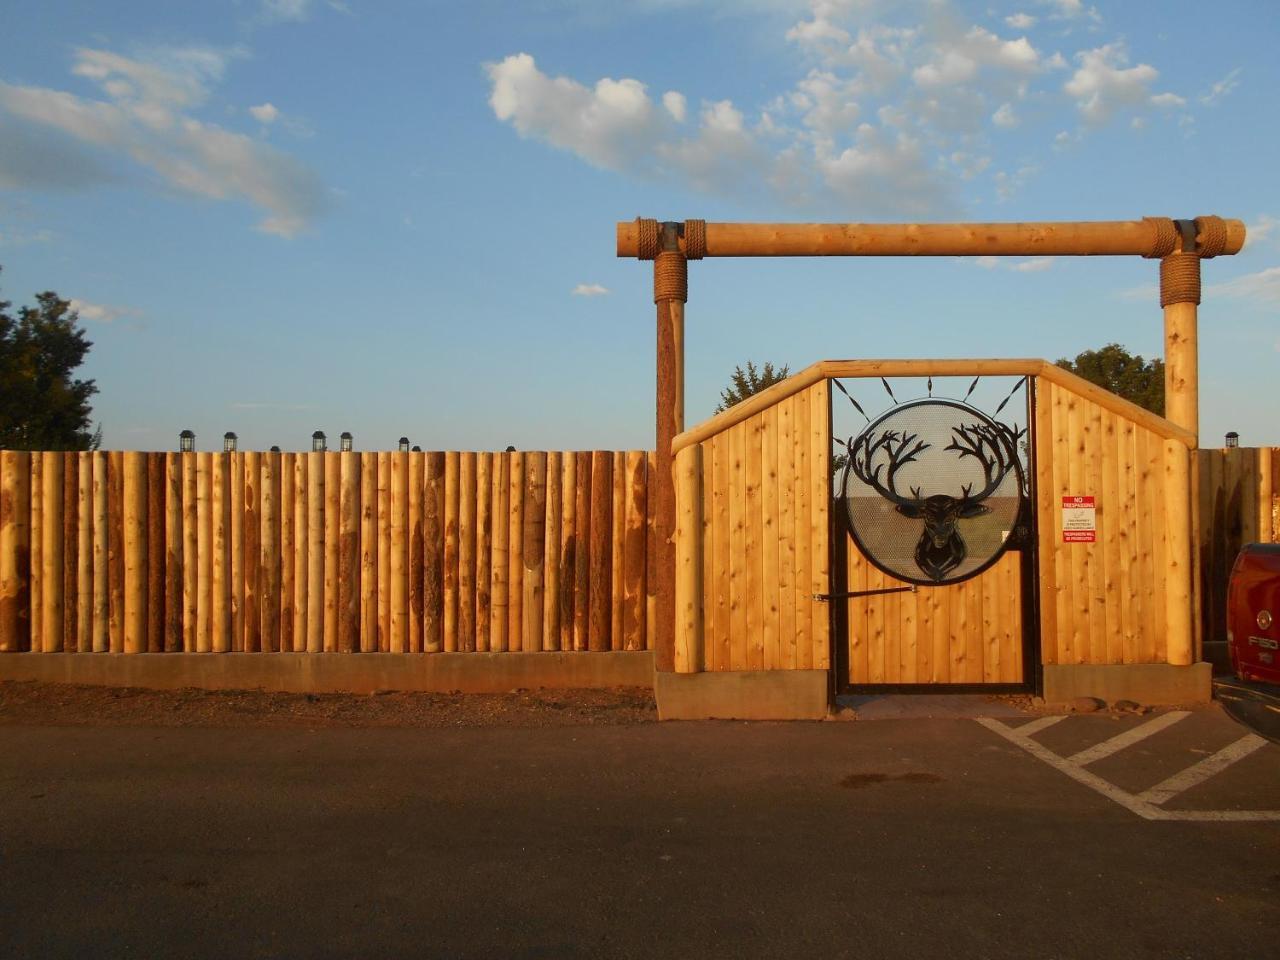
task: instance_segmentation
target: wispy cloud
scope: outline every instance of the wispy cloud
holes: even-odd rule
[[[1199,102],[1208,106],[1214,106],[1231,93],[1238,86],[1242,68],[1235,68],[1220,80],[1213,84],[1207,92],[1198,98]]]
[[[1274,305],[1280,303],[1280,265],[1252,273],[1240,276],[1224,282],[1207,285],[1204,292],[1206,296],[1219,296],[1248,301],[1258,304]]]
[[[69,301],[71,308],[77,312],[82,320],[95,323],[109,324],[121,319],[140,319],[143,315],[142,311],[132,307],[100,304],[72,297]]]
[[[314,405],[298,403],[265,401],[239,401],[229,404],[230,408],[236,410],[273,410],[296,411],[305,411],[317,409]]]
[[[1025,273],[1036,273],[1045,271],[1051,268],[1056,262],[1056,257],[1043,257],[1023,259],[1014,259],[991,256],[982,256],[966,261],[982,269],[991,270],[1004,270]]]
[[[22,230],[8,229],[0,230],[0,246],[18,247],[51,242],[56,235],[51,230],[42,228],[34,230]]]
[[[593,297],[606,295],[610,293],[609,289],[597,283],[579,283],[572,289],[571,294],[576,296]]]
[[[104,50],[76,50],[72,73],[97,85],[106,98],[85,97],[64,90],[0,83],[0,124],[8,136],[0,136],[0,184],[15,187],[88,187],[113,177],[115,168],[131,164],[145,169],[167,186],[204,199],[246,201],[266,214],[258,225],[262,231],[290,237],[311,223],[327,206],[327,192],[316,175],[297,160],[248,136],[199,119],[194,112],[207,99],[210,86],[220,80],[230,60],[243,55],[241,50],[188,47],[154,49],[135,59]],[[51,182],[41,161],[50,159],[63,174],[58,182]]]

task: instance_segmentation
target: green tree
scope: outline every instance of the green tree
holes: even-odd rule
[[[28,450],[92,450],[99,445],[102,431],[92,431],[90,398],[98,391],[94,381],[74,379],[73,373],[82,363],[91,345],[80,327],[78,313],[52,291],[36,295],[36,306],[22,306],[12,315],[9,301],[0,300],[0,448]]]
[[[761,368],[757,368],[753,362],[748,359],[745,371],[741,366],[737,366],[730,378],[730,382],[727,388],[721,391],[721,401],[715,412],[722,412],[753,395],[789,377],[789,365],[783,365],[776,369],[771,362],[765,362]]]
[[[1146,409],[1163,416],[1165,403],[1164,382],[1164,361],[1156,357],[1148,361],[1139,355],[1132,355],[1119,343],[1110,343],[1100,349],[1084,351],[1073,360],[1059,359],[1057,365]]]

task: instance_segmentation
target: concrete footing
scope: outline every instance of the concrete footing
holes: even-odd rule
[[[290,692],[335,692],[368,693],[379,690],[480,693],[503,693],[514,689],[563,688],[651,687],[654,675],[653,652],[565,653],[299,654],[286,653],[152,654],[77,654],[22,653],[0,654],[0,680],[28,680],[90,685],[154,688],[253,689]]]
[[[1047,665],[1043,666],[1044,700],[1051,704],[1068,703],[1078,697],[1095,697],[1110,703],[1125,699],[1148,705],[1170,705],[1208,702],[1212,695],[1212,669],[1209,663],[1202,662],[1186,666],[1163,664],[1091,665]]]
[[[783,671],[707,672],[684,674],[657,672],[654,676],[655,692],[660,720],[735,719],[762,720],[824,719],[828,711],[828,672],[821,670],[787,670]]]

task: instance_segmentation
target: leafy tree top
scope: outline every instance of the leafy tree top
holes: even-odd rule
[[[1132,355],[1119,343],[1110,343],[1099,349],[1084,351],[1073,360],[1059,358],[1057,365],[1154,413],[1163,416],[1165,404],[1164,361],[1158,358],[1146,360],[1140,355]]]
[[[736,366],[727,388],[721,391],[721,401],[715,412],[719,413],[785,379],[789,376],[789,364],[775,368],[771,362],[766,362],[759,368],[748,359],[745,370],[740,366]]]
[[[22,450],[96,450],[101,433],[92,431],[90,398],[98,392],[94,381],[73,378],[91,346],[80,327],[78,313],[52,291],[37,294],[35,306],[23,306],[12,314],[10,301],[0,300],[0,448]]]

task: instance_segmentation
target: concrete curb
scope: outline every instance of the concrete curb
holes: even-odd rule
[[[652,651],[619,651],[598,653],[513,653],[353,654],[230,653],[210,654],[70,654],[24,653],[0,654],[0,680],[24,680],[90,685],[151,688],[256,689],[287,692],[335,692],[368,693],[378,690],[435,692],[500,693],[515,689],[564,688],[652,687],[654,674]]]

